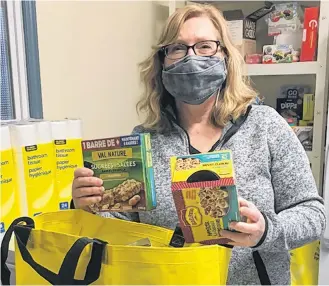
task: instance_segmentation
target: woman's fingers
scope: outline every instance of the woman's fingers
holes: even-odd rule
[[[104,187],[82,187],[80,188],[74,189],[72,193],[73,198],[79,198],[89,196],[102,196],[104,191]]]
[[[74,174],[74,178],[83,177],[89,177],[93,176],[94,172],[90,169],[86,168],[79,168],[75,170]]]
[[[255,208],[244,207],[240,207],[240,212],[241,216],[246,217],[249,221],[254,222],[258,222],[259,218],[260,220],[261,213]]]
[[[231,240],[239,244],[245,244],[250,238],[251,237],[247,234],[243,233],[238,233],[225,230],[221,230],[220,232],[221,236],[222,236]]]
[[[93,204],[99,203],[102,199],[102,197],[100,196],[92,196],[90,197],[82,197],[74,200],[74,205],[75,203],[76,208],[84,208],[89,206]]]
[[[72,196],[74,204],[76,208],[85,208],[93,204],[98,203],[102,200],[102,197],[104,192],[103,181],[97,177],[93,177],[94,172],[87,168],[80,168],[75,170],[74,175],[74,180],[72,184]]]
[[[249,206],[249,202],[241,197],[238,197],[239,206],[242,207],[242,206],[247,207]]]
[[[230,224],[230,228],[234,230],[239,232],[248,234],[252,234],[258,231],[258,229],[257,224],[241,222],[233,222]]]
[[[103,183],[104,182],[100,179],[96,177],[78,177],[74,179],[72,187],[73,189],[85,187],[101,187]]]

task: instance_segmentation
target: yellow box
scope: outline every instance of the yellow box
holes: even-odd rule
[[[185,241],[188,243],[198,242],[204,244],[224,244],[229,241],[221,237],[219,233],[221,229],[229,229],[230,222],[235,221],[240,221],[239,209],[237,192],[234,180],[234,171],[231,151],[221,151],[209,153],[190,155],[186,156],[172,157],[171,162],[172,192],[181,227],[184,235]]]
[[[314,95],[312,94],[304,94],[303,99],[303,118],[301,118],[305,121],[312,121],[314,116]]]

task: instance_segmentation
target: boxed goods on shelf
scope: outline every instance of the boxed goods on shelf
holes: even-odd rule
[[[280,87],[280,95],[277,101],[277,109],[278,113],[286,119],[294,120],[294,125],[298,125],[302,124],[304,125],[308,125],[312,122],[314,115],[314,94],[311,94],[311,88],[306,85],[285,85]]]
[[[306,85],[285,85],[280,87],[280,97],[284,98],[277,98],[277,111],[286,119],[289,124],[293,129],[298,138],[303,145],[306,151],[312,151],[313,131],[314,103],[314,94],[310,94],[311,88]]]
[[[294,125],[293,130],[303,146],[306,151],[312,151],[313,133],[313,126],[295,126]]]
[[[303,101],[303,121],[312,121],[314,116],[314,94],[304,94]]]
[[[128,136],[124,136],[113,138],[107,138],[82,141],[82,145],[84,162],[85,167],[92,169],[94,172],[94,176],[102,178],[105,191],[101,202],[91,206],[91,209],[96,212],[104,211],[129,212],[144,211],[153,209],[156,205],[154,178],[152,162],[150,134],[145,133]]]
[[[313,61],[315,60],[317,44],[318,32],[319,7],[312,7],[308,8],[305,8],[305,15],[303,33],[303,39],[302,43],[300,61],[304,62],[305,61]]]
[[[302,28],[303,12],[300,5],[296,2],[286,3],[275,3],[273,8],[274,8],[268,16],[268,36],[275,36],[285,32],[294,32]]]
[[[246,16],[244,16],[242,10],[223,11],[223,14],[227,22],[228,27],[230,32],[231,38],[234,44],[239,50],[244,57],[248,54],[256,54],[256,25],[257,21],[272,11],[273,4],[267,1],[265,6]]]
[[[267,45],[263,46],[263,57],[262,61],[264,64],[281,63],[290,63],[299,61],[299,52],[294,50],[292,46],[293,45]]]
[[[263,46],[263,54],[262,63],[286,63],[310,61],[316,60],[316,54],[318,31],[319,7],[308,7],[303,10],[297,2],[292,2],[290,3],[275,3],[271,8],[271,10],[267,17],[268,31],[268,36],[274,36],[274,40],[272,44],[266,45]],[[247,47],[252,47],[246,49],[245,56],[246,54],[246,62],[250,64],[258,63],[257,60],[255,46],[251,46],[251,43],[255,44],[255,42],[250,42]],[[252,39],[256,41],[256,36]]]
[[[263,55],[261,54],[248,54],[245,56],[245,60],[247,64],[258,64],[262,63],[262,61]]]
[[[227,240],[220,236],[220,229],[229,229],[229,223],[232,221],[239,221],[240,217],[237,192],[234,180],[234,173],[232,155],[231,151],[218,151],[220,152],[173,157],[171,159],[171,175],[173,196],[181,227],[186,242],[190,243],[197,242],[204,244],[216,244],[227,243]]]

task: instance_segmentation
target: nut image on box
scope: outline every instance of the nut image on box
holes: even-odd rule
[[[230,221],[240,221],[240,217],[237,193],[236,187],[234,181],[234,171],[231,151],[220,151],[209,153],[175,157],[171,157],[172,192],[181,227],[186,242],[191,243],[196,242],[204,244],[226,244],[228,240],[220,236],[220,230],[229,228]]]
[[[154,209],[156,206],[156,201],[151,149],[150,135],[148,133],[135,135],[93,140],[82,141],[82,146],[84,162],[85,167],[92,169],[94,172],[94,176],[102,178],[105,191],[101,202],[90,206],[92,210],[97,212],[108,211],[124,212],[135,211],[142,211]]]

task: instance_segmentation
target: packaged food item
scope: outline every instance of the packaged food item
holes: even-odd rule
[[[285,118],[296,118],[296,120],[298,120],[302,119],[303,107],[303,101],[300,99],[281,98],[277,98],[277,110],[280,115]]]
[[[303,12],[300,6],[297,2],[292,2],[290,3],[276,3],[272,12],[268,16],[268,36],[275,36],[285,32],[294,32],[302,28]]]
[[[296,120],[293,125],[308,126],[312,125],[312,121],[314,116],[314,94],[311,94],[311,87],[307,85],[291,85],[287,84],[280,87],[280,98],[277,99],[277,110],[286,120],[289,119],[295,118]]]
[[[263,63],[265,64],[280,63],[293,63],[296,56],[295,50],[294,52],[292,45],[266,45],[264,46],[263,47]]]
[[[300,120],[298,125],[301,126],[313,126],[314,122],[313,121],[301,120]]]
[[[297,98],[303,99],[304,95],[311,92],[311,87],[307,85],[298,84],[300,85],[285,84],[287,85],[282,85],[280,88],[280,97],[284,97],[290,99],[299,99]]]
[[[295,133],[306,151],[312,151],[313,133],[313,126],[295,126],[293,127],[292,127]]]
[[[312,94],[304,94],[303,103],[303,120],[308,121],[312,121],[314,116],[314,95]]]
[[[227,239],[220,236],[220,230],[229,228],[230,221],[240,221],[240,217],[237,193],[236,187],[234,181],[234,173],[232,155],[231,151],[220,151],[210,153],[173,157],[171,159],[172,192],[181,227],[186,243],[219,244],[227,243]]]
[[[237,48],[244,58],[248,54],[252,54],[256,53],[256,27],[257,21],[269,13],[273,10],[273,5],[270,1],[266,1],[265,5],[257,10],[246,16],[241,9],[235,10],[223,11],[223,16],[225,17],[232,41]]]
[[[296,118],[292,117],[288,117],[290,118],[285,118],[285,119],[289,125],[289,126],[293,127],[291,126],[297,126],[298,122]]]
[[[262,56],[264,55],[260,54],[247,54],[245,60],[247,64],[261,64],[262,62]]]
[[[296,30],[298,31],[290,32],[285,32],[278,35],[274,37],[274,41],[273,44],[278,45],[292,45],[293,48],[295,52],[299,59],[303,35],[303,30],[301,29]]]
[[[315,61],[316,59],[316,54],[318,35],[318,25],[319,11],[319,7],[308,7],[310,8],[305,8],[305,14],[303,34],[303,38],[302,43],[300,60],[301,62],[310,61]]]
[[[156,200],[151,148],[150,133],[140,134],[110,138],[82,141],[82,146],[84,162],[85,167],[92,169],[94,172],[94,176],[102,178],[105,191],[101,202],[91,206],[92,210],[99,212],[105,211],[128,212],[145,211],[154,209],[156,206]]]

